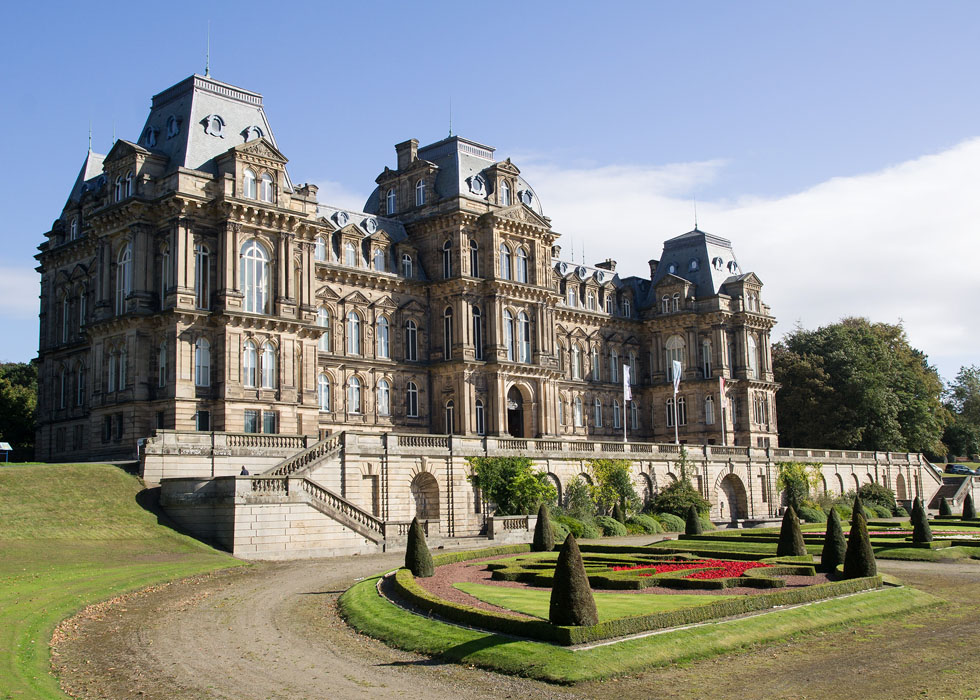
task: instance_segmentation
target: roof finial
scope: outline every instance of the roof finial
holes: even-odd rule
[[[112,136],[112,144],[113,146],[116,142],[116,134],[115,123],[113,119]]]
[[[697,210],[696,195],[693,196],[694,216],[694,227],[695,231],[698,230]]]
[[[452,135],[452,97],[450,94],[449,101],[449,136],[451,139]]]
[[[207,32],[206,55],[206,64],[205,77],[210,77],[210,19],[207,22]]]
[[[91,153],[92,149],[92,122],[90,118],[89,130],[88,135],[88,152]]]

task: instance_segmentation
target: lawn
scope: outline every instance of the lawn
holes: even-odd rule
[[[600,621],[608,620],[674,610],[690,607],[705,605],[723,597],[719,595],[659,594],[624,594],[595,592],[594,596]],[[456,583],[456,588],[487,603],[547,620],[549,616],[550,598],[551,594],[550,590],[539,590],[472,583]]]
[[[66,698],[50,670],[49,640],[56,624],[84,606],[151,584],[241,564],[236,560],[158,523],[157,517],[140,506],[136,497],[143,488],[140,480],[108,465],[69,464],[0,467],[0,698]]]

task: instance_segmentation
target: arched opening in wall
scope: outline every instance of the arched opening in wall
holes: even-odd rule
[[[670,483],[674,483],[678,481],[677,477],[674,473],[668,472],[667,474],[668,480],[669,478]]]
[[[556,489],[557,493],[557,503],[559,506],[563,505],[563,493],[562,486],[560,480],[556,474],[549,472],[548,471],[547,476],[552,484]]]
[[[743,519],[748,516],[748,509],[746,491],[743,483],[737,475],[730,473],[723,478],[718,487],[717,499],[719,506],[719,517],[732,520]]]
[[[905,478],[900,472],[896,477],[896,496],[898,501],[904,501],[909,500],[908,495]]]
[[[439,488],[436,480],[431,474],[424,472],[415,476],[411,482],[410,489],[415,507],[415,516],[420,520],[439,520]]]
[[[867,483],[875,483],[873,475],[870,473],[868,473],[864,476],[866,476]]]
[[[584,472],[578,475],[581,480],[588,485],[591,486],[593,485],[593,481],[591,476]]]
[[[856,492],[860,487],[860,481],[858,475],[854,474],[852,474],[853,483],[853,487]]]
[[[507,416],[508,432],[512,437],[521,438],[525,437],[524,424],[524,399],[522,394],[518,388],[514,386],[509,391],[507,395]]]
[[[820,477],[821,486],[822,490],[822,494],[827,495],[828,493],[828,485],[826,479],[822,474]]]
[[[642,504],[644,507],[650,504],[653,499],[654,489],[653,482],[649,474],[640,471],[638,478],[638,491]]]
[[[843,495],[845,491],[844,482],[843,477],[839,474],[835,474],[836,479],[837,483],[837,492],[839,495]]]

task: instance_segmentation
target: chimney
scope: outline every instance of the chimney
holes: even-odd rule
[[[650,275],[651,281],[655,276],[659,262],[658,260],[649,260],[648,262],[650,270]]]
[[[617,263],[612,259],[608,258],[603,262],[594,264],[596,268],[601,269],[607,270],[611,272],[615,272]]]
[[[395,146],[397,157],[397,170],[405,170],[417,157],[417,152],[419,141],[413,138],[399,144]]]

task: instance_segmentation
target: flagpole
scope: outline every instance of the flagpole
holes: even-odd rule
[[[679,445],[678,406],[678,394],[679,386],[683,369],[681,362],[677,360],[673,360],[671,369],[672,373],[673,393],[674,400],[673,401],[674,425],[675,429],[675,444]]]
[[[726,406],[725,393],[725,381],[723,376],[719,376],[719,383],[720,405],[721,412],[720,414],[721,422],[720,420],[721,428],[721,443],[723,446],[727,444],[725,425],[725,410]]]

